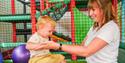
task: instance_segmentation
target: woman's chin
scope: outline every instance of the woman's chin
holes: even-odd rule
[[[97,22],[97,21],[93,19],[93,22]]]
[[[94,19],[92,20],[95,22],[100,22],[98,20]]]

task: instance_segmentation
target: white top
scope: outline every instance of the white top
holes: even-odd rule
[[[85,47],[86,46],[96,37],[97,37],[107,42],[109,44],[105,46],[105,47],[94,54],[86,58],[87,62],[88,63],[117,63],[118,50],[120,41],[120,31],[118,25],[113,21],[109,21],[111,22],[106,23],[104,26],[97,31],[96,30],[98,29],[94,29],[93,31],[93,27],[91,27],[87,35],[88,37],[88,38],[85,43]]]
[[[28,41],[29,42],[36,43],[34,44],[39,44],[41,42],[47,42],[48,40],[48,38],[43,38],[40,36],[39,36],[37,32],[33,34]],[[29,50],[30,52],[30,57],[36,56],[45,55],[49,53],[49,52],[48,48],[47,50],[39,50],[35,51],[33,50]]]

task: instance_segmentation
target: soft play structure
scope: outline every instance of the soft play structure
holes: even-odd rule
[[[48,15],[54,19],[57,23],[60,26],[57,26],[56,30],[50,38],[54,39],[54,41],[59,42],[63,44],[80,44],[85,37],[86,35],[93,23],[92,19],[88,16],[88,11],[87,6],[88,0],[0,0],[0,63],[27,63],[30,56],[29,52],[30,51],[26,50],[25,45],[28,39],[31,35],[32,34],[36,32],[36,26],[37,18],[41,15]],[[112,0],[112,2],[116,8],[117,10],[118,17],[121,30],[121,43],[119,49],[118,63],[125,63],[125,59],[124,61],[125,55],[125,4],[125,0]],[[71,54],[61,51],[57,51],[51,50],[52,53],[59,54],[63,54],[66,58],[67,63],[86,63],[86,61],[84,57],[82,57]]]

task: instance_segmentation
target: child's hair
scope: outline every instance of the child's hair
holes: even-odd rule
[[[37,29],[38,27],[38,26],[43,24],[43,25],[47,23],[49,23],[53,26],[51,27],[55,27],[56,26],[56,22],[50,17],[46,15],[44,16],[40,16],[38,19],[37,23],[36,24]]]

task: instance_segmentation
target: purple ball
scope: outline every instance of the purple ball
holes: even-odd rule
[[[28,63],[30,57],[30,53],[29,50],[28,50],[24,47],[27,45],[22,44],[24,45],[21,45],[15,48],[12,53],[12,57],[13,63]]]
[[[0,53],[0,63],[3,63],[3,60],[2,53]]]

